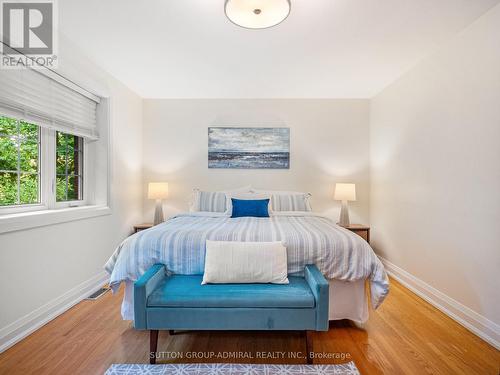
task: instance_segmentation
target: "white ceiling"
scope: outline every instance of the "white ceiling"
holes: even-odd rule
[[[59,2],[59,25],[62,33],[98,64],[141,96],[148,98],[370,98],[396,79],[441,43],[471,23],[500,0],[292,0],[292,12],[286,21],[273,28],[262,30],[250,30],[237,27],[224,17],[224,0],[64,0]]]

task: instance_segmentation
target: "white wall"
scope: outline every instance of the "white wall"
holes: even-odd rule
[[[62,39],[60,45],[60,71],[77,82],[84,82],[88,86],[110,95],[111,101],[111,131],[112,135],[111,156],[111,197],[112,214],[95,218],[42,227],[34,229],[8,233],[0,235],[0,330],[2,334],[8,333],[11,324],[46,304],[52,302],[77,286],[103,272],[103,265],[120,241],[130,233],[132,225],[141,220],[142,214],[142,99],[110,76],[83,58],[68,41]]]
[[[338,203],[333,200],[334,182],[356,182],[358,191],[358,201],[352,203],[352,222],[368,222],[369,168],[369,105],[367,100],[294,100],[266,99],[244,100],[191,100],[151,99],[144,101],[144,190],[145,220],[152,220],[153,202],[146,200],[147,181],[169,181],[170,196],[165,205],[166,216],[187,210],[191,192],[194,187],[211,190],[225,189],[248,185],[259,188],[307,191],[313,193],[312,203],[315,210],[338,218]],[[209,126],[273,126],[290,128],[290,170],[257,170],[207,169],[208,143],[207,131]]]
[[[489,12],[374,98],[371,103],[371,210],[372,242],[377,252],[394,264],[489,320],[500,324],[500,243],[499,239],[500,229],[500,5]]]

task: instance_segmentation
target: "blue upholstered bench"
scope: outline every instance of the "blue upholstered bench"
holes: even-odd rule
[[[201,285],[202,275],[175,275],[167,276],[165,266],[161,264],[154,264],[134,285],[134,325],[136,329],[150,330],[150,362],[155,363],[159,330],[169,330],[172,335],[175,330],[300,330],[305,332],[308,361],[310,362],[307,330],[328,331],[329,284],[315,265],[306,265],[303,277],[289,276],[290,284],[211,284]]]

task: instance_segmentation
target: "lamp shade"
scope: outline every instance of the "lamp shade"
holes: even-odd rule
[[[344,201],[355,201],[356,197],[355,184],[351,183],[336,183],[334,197],[335,200]]]
[[[253,29],[260,29],[274,26],[286,19],[290,12],[291,8],[290,0],[226,0],[225,7],[225,12],[230,21],[241,27]]]
[[[148,186],[148,199],[166,199],[168,196],[168,183],[164,182],[150,182]]]

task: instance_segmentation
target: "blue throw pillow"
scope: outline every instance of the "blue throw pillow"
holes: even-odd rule
[[[244,200],[231,198],[232,202],[232,218],[245,217],[269,217],[268,207],[269,203],[269,199],[255,200]]]

